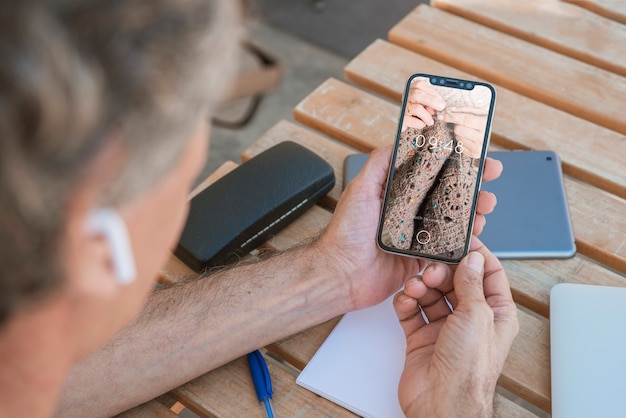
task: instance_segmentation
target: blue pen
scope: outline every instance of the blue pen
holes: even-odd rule
[[[255,350],[247,355],[248,365],[258,399],[258,401],[263,403],[267,414],[268,418],[274,418],[271,402],[273,390],[272,389],[271,379],[267,365],[262,355],[259,350]]]

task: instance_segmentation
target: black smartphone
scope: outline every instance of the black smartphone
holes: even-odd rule
[[[457,264],[468,252],[482,173],[490,135],[490,129],[496,96],[494,88],[486,83],[428,74],[415,74],[407,81],[389,173],[377,239],[381,249],[389,252]]]

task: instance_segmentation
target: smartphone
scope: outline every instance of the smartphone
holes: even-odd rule
[[[427,74],[414,74],[407,81],[389,173],[377,239],[380,248],[388,252],[457,264],[468,252],[483,168],[489,141],[491,124],[496,96],[494,88],[487,83]]]

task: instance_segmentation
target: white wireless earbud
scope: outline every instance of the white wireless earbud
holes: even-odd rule
[[[106,240],[109,246],[111,254],[111,261],[117,280],[120,284],[127,285],[133,282],[136,277],[136,268],[133,254],[125,222],[115,210],[108,208],[101,208],[93,211],[89,216],[87,222],[87,232],[96,235],[102,235]]]

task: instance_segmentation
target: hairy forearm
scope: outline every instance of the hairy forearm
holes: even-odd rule
[[[157,396],[250,351],[324,321],[348,310],[350,289],[340,277],[333,277],[328,266],[324,265],[326,258],[320,255],[313,245],[289,251],[261,262],[223,271],[201,279],[156,292],[152,295],[138,320],[118,333],[109,343],[76,366],[69,377],[59,411],[60,416],[93,416],[95,410],[105,416],[114,414]]]

